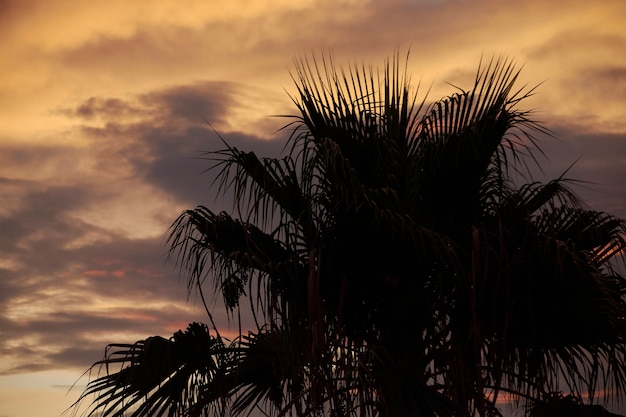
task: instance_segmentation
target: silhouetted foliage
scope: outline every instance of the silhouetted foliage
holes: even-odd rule
[[[609,412],[600,405],[585,404],[580,397],[569,395],[564,396],[562,393],[550,393],[545,399],[537,401],[529,401],[528,417],[557,417],[561,416],[574,417],[623,417]]]
[[[495,60],[479,67],[474,85],[431,104],[419,99],[396,55],[381,71],[358,67],[338,71],[330,58],[298,61],[294,77],[298,91],[293,100],[299,112],[285,128],[292,132],[284,159],[269,159],[225,145],[225,149],[207,154],[216,172],[216,184],[223,193],[234,193],[238,218],[203,207],[183,212],[170,229],[171,256],[186,278],[190,289],[220,294],[235,319],[240,308],[250,309],[258,323],[234,340],[226,340],[215,327],[196,324],[168,339],[150,338],[132,345],[114,346],[99,365],[121,364],[120,370],[108,371],[90,383],[83,397],[96,396],[89,413],[116,416],[232,416],[261,412],[274,416],[501,416],[497,401],[505,394],[528,404],[528,416],[546,416],[541,407],[553,391],[568,391],[577,399],[603,389],[607,397],[618,398],[626,392],[625,281],[613,265],[626,246],[622,219],[586,208],[570,189],[571,181],[562,177],[541,184],[531,178],[537,149],[534,136],[548,133],[518,105],[534,91],[514,88],[519,73],[509,60]],[[513,176],[526,178],[526,184],[516,185]]]

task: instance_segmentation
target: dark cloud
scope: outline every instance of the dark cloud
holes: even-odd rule
[[[587,95],[592,96],[599,97],[604,100],[607,106],[618,105],[620,109],[623,105],[624,97],[626,97],[626,66],[613,66],[611,67],[601,66],[582,71],[579,75],[579,80],[581,84],[585,84],[587,88],[585,90]],[[624,44],[624,50],[626,50],[626,44]]]
[[[14,257],[29,268],[34,273],[53,273],[64,267],[65,258],[56,256],[63,251],[63,247],[86,233],[89,227],[71,216],[75,212],[86,206],[94,196],[88,185],[62,186],[43,186],[32,182],[29,187],[22,183],[20,201],[8,214],[0,215],[0,228],[3,232],[0,236],[1,253],[6,257]],[[101,236],[107,234],[102,230],[98,230]]]
[[[199,308],[194,314],[193,304],[188,304],[185,283],[178,279],[172,265],[165,266],[165,248],[161,239],[137,240],[118,238],[106,243],[98,242],[78,248],[62,248],[63,240],[53,232],[46,232],[35,247],[17,255],[21,265],[14,270],[0,269],[3,290],[0,305],[0,315],[3,332],[0,338],[0,355],[7,357],[15,356],[10,369],[0,369],[0,373],[13,373],[58,368],[68,365],[84,368],[101,357],[106,344],[113,342],[131,343],[140,338],[155,334],[169,335],[188,322],[206,318]],[[122,340],[111,340],[111,334],[126,334]],[[73,233],[68,229],[66,238],[73,238]],[[7,247],[3,244],[0,251],[6,252]],[[76,357],[76,349],[84,353]]]
[[[78,183],[66,186],[43,186],[35,182],[22,182],[20,186],[21,196],[13,208],[0,216],[0,304],[0,322],[3,330],[0,337],[0,357],[14,357],[10,369],[0,369],[0,373],[12,373],[54,368],[70,363],[74,366],[87,366],[90,362],[79,363],[89,356],[93,362],[101,356],[100,351],[107,342],[104,335],[124,331],[142,335],[144,331],[171,330],[172,317],[191,317],[190,310],[186,310],[186,294],[184,286],[179,285],[172,271],[164,267],[164,248],[160,238],[139,240],[124,238],[102,227],[82,222],[73,216],[102,197],[87,184]],[[146,311],[134,315],[124,311],[107,311],[106,304],[113,306],[121,300],[131,300],[140,306],[145,303]],[[67,347],[81,346],[85,354],[78,356],[64,352]],[[90,235],[97,236],[92,243],[75,246],[73,242]],[[154,303],[161,303],[172,307],[157,309]],[[59,356],[66,356],[66,362],[59,363]],[[12,181],[3,180],[3,185],[14,185]],[[105,306],[93,305],[95,299]]]
[[[226,146],[216,135],[216,133],[206,128],[191,128],[184,132],[177,132],[155,131],[142,137],[153,158],[149,164],[144,164],[141,160],[136,166],[138,172],[144,173],[146,180],[175,196],[180,200],[194,204],[206,204],[213,203],[215,188],[211,186],[215,173],[206,171],[215,164],[212,156],[205,153],[223,150]],[[224,140],[231,146],[247,151],[253,151],[261,157],[277,156],[285,143],[283,139],[270,140],[236,132],[230,132],[223,135]]]
[[[118,98],[91,97],[81,104],[75,109],[63,111],[66,115],[73,116],[89,120],[98,117],[107,120],[122,120],[130,116],[136,116],[146,114],[146,109],[138,108],[127,102]]]
[[[97,141],[92,145],[102,157],[102,165],[99,169],[105,171],[109,169],[108,164],[115,159],[117,166],[128,164],[131,168],[134,176],[141,178],[181,202],[194,205],[214,199],[208,194],[212,180],[210,175],[203,174],[212,164],[206,157],[205,153],[225,149],[224,139],[230,146],[255,152],[260,156],[278,156],[285,144],[287,132],[277,134],[269,130],[258,136],[229,130],[227,119],[235,107],[246,105],[239,103],[242,87],[231,84],[206,82],[190,85],[173,87],[140,96],[136,101],[146,108],[151,108],[138,120],[126,121],[123,117],[110,119],[103,127],[84,126],[81,132]],[[111,115],[110,111],[102,111],[102,107],[94,104],[105,102],[122,102],[116,99],[110,98],[105,100],[88,99],[77,108],[90,108],[89,113]]]
[[[76,172],[81,162],[81,151],[76,148],[61,144],[15,145],[4,145],[0,143],[0,163],[3,168],[3,172],[4,178],[0,177],[0,185],[11,186],[10,182],[15,186],[20,186],[20,181],[24,184],[29,181],[22,178],[40,177],[45,176],[46,172],[54,172],[57,179],[59,179]],[[41,184],[41,188],[47,186],[46,184]]]
[[[220,82],[203,82],[194,84],[174,87],[142,96],[141,100],[146,106],[156,107],[166,113],[158,116],[166,118],[163,122],[170,127],[176,122],[181,122],[188,126],[200,124],[205,120],[216,126],[222,125],[229,111],[236,103],[236,93],[241,87],[232,83]]]
[[[156,214],[163,233],[156,237],[137,238],[96,218],[133,187],[142,187],[164,197],[174,206],[210,205],[213,201],[210,174],[201,174],[210,165],[201,152],[222,149],[225,145],[203,118],[218,127],[227,125],[226,121],[237,102],[237,86],[220,83],[196,83],[152,92],[129,100],[91,97],[68,112],[86,122],[101,120],[104,125],[78,125],[88,147],[3,146],[0,153],[4,166],[35,173],[42,169],[57,174],[52,178],[36,175],[31,180],[0,178],[0,192],[6,204],[0,209],[0,321],[3,331],[0,337],[0,356],[12,358],[10,367],[0,369],[0,373],[17,373],[68,367],[85,368],[102,357],[104,346],[111,342],[130,343],[154,334],[168,336],[191,321],[208,319],[199,301],[192,295],[189,301],[185,281],[178,279],[174,266],[165,264],[167,249],[163,236],[178,212],[166,209]],[[222,136],[231,146],[255,151],[261,156],[277,156],[284,145],[284,135],[270,141],[266,137],[225,130]],[[152,210],[150,200],[138,208],[129,203],[124,216],[143,218]],[[215,305],[219,326],[227,326],[225,308],[218,301]],[[111,334],[122,334],[123,340],[111,340]]]
[[[114,97],[90,97],[73,108],[60,110],[61,114],[90,121],[96,118],[102,120],[109,126],[115,126],[124,125],[130,122],[137,122],[138,117],[144,120],[148,120],[156,126],[163,127],[172,127],[179,124],[190,125],[196,125],[207,121],[216,126],[220,126],[228,115],[228,111],[235,105],[236,93],[241,87],[232,83],[220,82],[198,82],[191,85],[177,86],[141,95],[132,101]]]
[[[591,133],[578,131],[575,125],[569,126],[551,126],[554,132],[555,138],[542,140],[541,146],[548,159],[541,165],[544,172],[544,178],[554,178],[560,176],[569,168],[566,177],[580,181],[578,185],[573,185],[574,190],[595,210],[604,211],[626,219],[626,189],[624,182],[626,175],[626,133],[617,134],[613,133]]]

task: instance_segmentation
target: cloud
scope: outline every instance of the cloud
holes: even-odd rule
[[[607,20],[606,31],[584,26],[580,28],[563,30],[546,39],[542,44],[536,45],[528,51],[528,62],[542,64],[538,67],[545,81],[534,101],[546,112],[555,124],[576,124],[579,130],[618,133],[626,131],[626,124],[621,116],[626,110],[623,98],[626,87],[626,81],[624,77],[626,65],[626,57],[620,52],[626,48],[626,38],[621,34],[611,33],[611,21]]]
[[[626,95],[626,65],[622,66],[605,66],[591,70],[589,72],[582,74],[590,83],[591,93],[595,93],[600,96],[605,97],[609,102],[621,100],[621,102]]]
[[[111,126],[128,125],[139,120],[149,121],[157,127],[167,126],[171,127],[179,123],[196,125],[207,119],[219,126],[228,114],[229,108],[234,105],[234,96],[237,90],[242,88],[233,83],[204,81],[192,84],[172,87],[139,95],[132,101],[116,97],[90,97],[72,108],[66,108],[59,111],[61,114],[82,119],[87,122],[97,119]]]
[[[0,147],[3,168],[0,172],[0,190],[4,203],[0,209],[0,278],[0,314],[3,330],[0,346],[0,354],[4,359],[0,373],[18,373],[68,367],[85,367],[101,357],[104,346],[113,341],[130,342],[155,334],[169,335],[193,320],[207,320],[202,308],[193,297],[188,305],[186,283],[179,281],[172,265],[165,265],[164,233],[183,207],[213,203],[209,175],[201,175],[210,163],[198,157],[200,152],[220,149],[225,146],[204,119],[209,120],[214,127],[224,129],[223,137],[232,145],[264,155],[277,156],[284,145],[284,135],[268,141],[268,136],[258,136],[230,129],[229,118],[245,98],[240,85],[230,83],[196,82],[191,84],[167,87],[128,98],[92,96],[61,112],[77,122],[76,128],[83,139],[79,146],[4,145]],[[220,325],[227,326],[225,309],[218,302],[215,306]]]
[[[616,133],[604,132],[598,133],[581,131],[574,125],[551,125],[555,138],[543,140],[540,145],[548,158],[541,164],[543,175],[538,172],[538,179],[548,179],[560,176],[569,168],[566,177],[580,181],[573,185],[573,189],[592,209],[607,212],[622,218],[626,220],[626,196],[624,192],[623,178],[626,178],[626,133]]]
[[[403,0],[391,2],[314,2],[298,7],[281,7],[271,6],[263,13],[219,19],[206,19],[203,25],[173,25],[148,21],[143,22],[127,33],[100,31],[100,35],[58,51],[57,58],[63,67],[80,74],[88,73],[94,82],[105,76],[135,86],[153,84],[155,80],[164,78],[177,79],[184,74],[186,78],[245,80],[263,85],[269,80],[278,88],[290,82],[287,70],[293,57],[312,50],[332,50],[343,59],[370,62],[381,60],[396,48],[411,46],[423,61],[422,70],[431,71],[428,75],[437,74],[432,62],[440,61],[442,55],[458,60],[467,55],[476,61],[484,49],[485,28],[496,22],[505,29],[509,15],[497,12],[506,9],[487,2],[428,2]]]
[[[79,118],[90,124],[81,126],[82,135],[91,141],[91,155],[101,155],[93,163],[95,172],[126,178],[131,177],[145,185],[158,189],[180,204],[198,204],[209,199],[208,192],[211,179],[202,173],[213,164],[206,159],[205,152],[223,149],[226,145],[221,140],[226,140],[230,145],[257,152],[262,156],[278,156],[285,142],[287,133],[274,134],[278,125],[258,123],[261,127],[266,126],[268,130],[259,135],[233,130],[231,119],[236,109],[244,108],[250,100],[244,90],[243,86],[230,83],[198,82],[190,85],[174,86],[140,95],[131,102],[116,98],[91,97],[73,108],[62,110],[65,114]],[[255,114],[250,122],[258,122]]]
[[[114,120],[125,119],[131,116],[145,115],[146,110],[132,106],[130,103],[118,98],[111,98],[91,97],[75,109],[62,112],[69,116],[73,116],[89,120],[98,117],[108,120]]]
[[[144,104],[156,106],[165,111],[169,126],[174,121],[179,121],[187,125],[197,125],[203,120],[209,120],[212,124],[219,126],[223,123],[228,111],[234,104],[235,94],[238,86],[232,83],[220,82],[203,82],[190,85],[179,86],[144,95],[141,100]]]
[[[61,367],[65,365],[85,367],[99,358],[105,345],[115,341],[128,343],[153,334],[170,334],[189,321],[205,319],[204,314],[186,302],[186,288],[172,268],[164,263],[166,250],[160,238],[142,240],[114,237],[108,242],[99,241],[77,248],[63,248],[63,240],[51,231],[47,231],[29,250],[16,253],[21,264],[12,269],[0,269],[3,290],[0,304],[3,332],[0,347],[0,356],[13,359],[4,363],[0,372],[20,372]],[[77,357],[70,353],[79,348],[85,353]],[[71,231],[65,231],[69,239],[73,238]],[[84,361],[86,356],[91,356],[90,361]],[[7,249],[3,243],[2,252]]]

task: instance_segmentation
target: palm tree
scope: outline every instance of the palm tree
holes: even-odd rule
[[[284,159],[268,159],[228,146],[206,156],[213,161],[219,190],[234,195],[237,218],[202,207],[183,212],[170,228],[171,257],[186,277],[190,291],[218,293],[235,319],[242,309],[251,311],[257,325],[231,341],[220,335],[208,309],[209,326],[195,322],[169,339],[154,337],[129,345],[111,345],[104,360],[95,364],[108,370],[89,384],[80,401],[94,396],[89,415],[177,416],[240,415],[259,412],[274,416],[502,416],[497,404],[504,394],[523,402],[540,401],[559,389],[594,399],[600,386],[608,397],[619,398],[626,388],[626,282],[614,265],[626,247],[624,222],[616,217],[586,208],[570,189],[572,181],[563,176],[541,184],[530,176],[537,150],[535,135],[549,133],[517,106],[534,91],[514,88],[519,72],[509,60],[494,60],[479,67],[474,85],[430,105],[420,100],[396,54],[381,71],[359,67],[339,71],[330,58],[297,61],[294,79],[298,90],[294,102],[299,112],[285,128],[291,132]],[[522,176],[527,182],[518,186],[513,179]]]

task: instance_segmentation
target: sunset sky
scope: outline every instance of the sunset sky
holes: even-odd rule
[[[269,156],[278,156],[286,138],[274,132],[287,120],[268,116],[296,113],[287,93],[295,92],[290,76],[294,59],[313,52],[332,51],[337,62],[379,65],[396,50],[410,51],[409,65],[412,78],[432,100],[455,91],[450,84],[469,88],[481,58],[508,56],[522,68],[520,84],[541,85],[525,106],[537,110],[536,117],[558,137],[541,141],[548,159],[542,161],[546,175],[557,176],[578,160],[568,175],[591,183],[576,189],[593,208],[626,218],[626,0],[525,0],[514,2],[495,0],[170,0],[0,0],[0,417],[57,417],[76,399],[87,380],[80,375],[103,355],[107,342],[131,342],[156,334],[167,337],[190,322],[207,319],[196,298],[189,299],[173,265],[165,263],[164,233],[183,208],[215,204],[210,175],[202,174],[209,162],[196,158],[201,151],[218,150],[223,146],[204,120],[208,121],[234,146]],[[69,386],[78,380],[78,389],[68,392]]]

